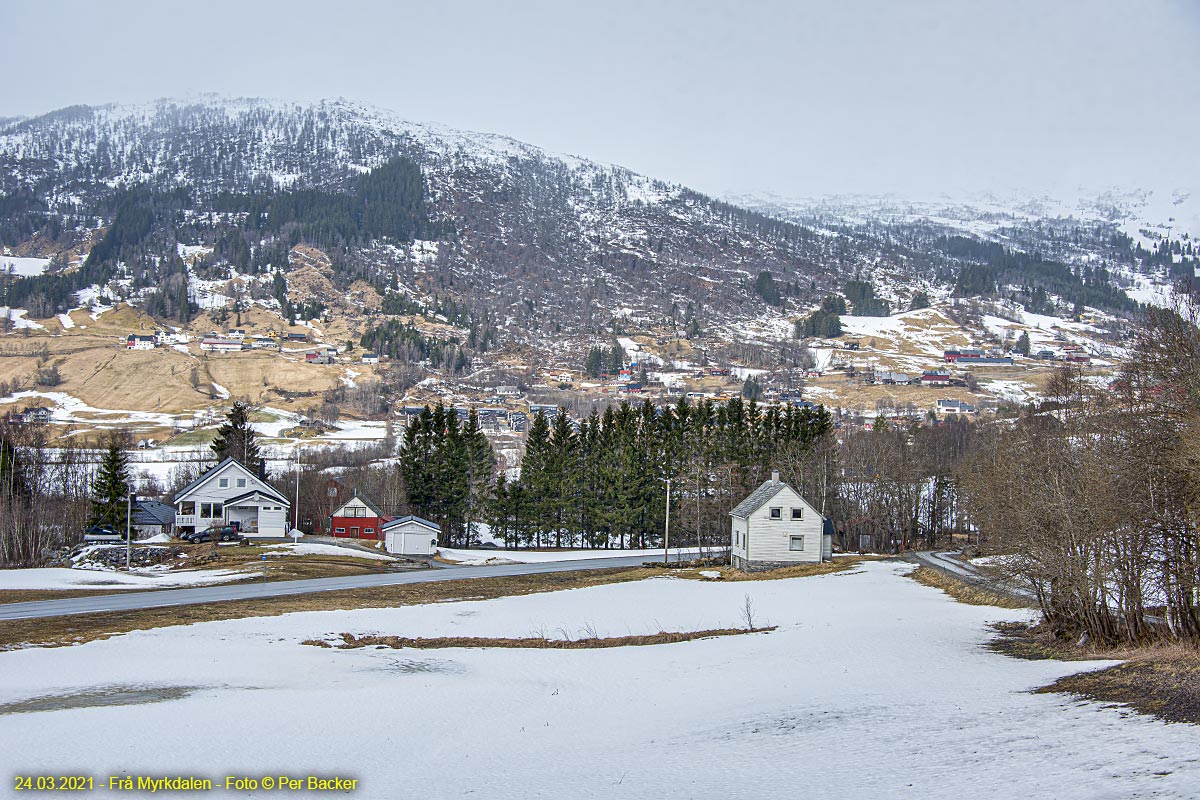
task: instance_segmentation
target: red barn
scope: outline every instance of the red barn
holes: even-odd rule
[[[383,524],[395,518],[385,515],[373,504],[364,498],[355,495],[330,514],[330,529],[333,536],[338,537],[382,540],[384,536],[382,530]]]

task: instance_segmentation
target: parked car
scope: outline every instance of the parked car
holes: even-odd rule
[[[86,530],[83,538],[85,542],[111,542],[124,541],[124,532],[118,532],[109,526],[93,525]]]
[[[237,541],[242,538],[238,526],[232,525],[216,525],[205,529],[186,534],[182,538],[192,543],[196,543],[212,541],[214,537],[221,541]]]

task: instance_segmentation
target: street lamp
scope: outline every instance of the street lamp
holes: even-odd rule
[[[666,507],[664,537],[664,568],[669,564],[669,525],[670,521],[671,479],[669,476],[665,479],[666,485]]]

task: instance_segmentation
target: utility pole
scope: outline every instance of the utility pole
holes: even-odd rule
[[[296,454],[297,458],[296,465],[295,498],[293,528],[298,530],[299,496],[301,467],[301,457],[302,453],[300,443],[296,444]]]
[[[671,482],[671,477],[666,477],[666,509],[664,539],[664,567],[669,563],[669,536],[670,506],[671,494],[670,490]]]
[[[131,510],[133,495],[132,491],[127,485],[127,502],[126,547],[126,570],[129,571],[131,567]]]

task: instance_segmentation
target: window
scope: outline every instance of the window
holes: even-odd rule
[[[366,527],[368,528],[364,528],[364,534],[374,534],[375,531],[373,527]]]
[[[200,516],[206,518],[218,518],[222,516],[222,504],[218,503],[201,503],[201,507]]]
[[[196,503],[193,501],[184,501],[180,503],[179,514],[184,515],[194,515],[196,512]]]
[[[218,485],[219,483],[219,488],[228,488],[229,484],[229,478],[219,478]]]
[[[238,478],[235,485],[239,488],[246,488],[246,478]]]
[[[782,508],[777,507],[769,508],[769,513],[770,519],[778,520],[782,518]]]
[[[803,508],[791,508],[791,520],[803,520]]]
[[[790,536],[790,545],[789,549],[792,551],[804,551],[804,535],[798,536]]]
[[[343,527],[336,527],[333,532],[343,534],[345,533],[345,528]]]

